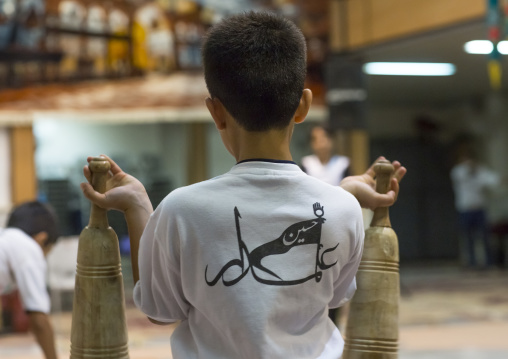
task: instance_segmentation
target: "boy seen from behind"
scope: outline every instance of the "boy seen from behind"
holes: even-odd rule
[[[293,22],[272,14],[252,12],[228,18],[212,28],[205,40],[203,50],[205,77],[210,94],[206,104],[226,148],[238,162],[228,173],[210,180],[178,189],[169,194],[153,213],[146,191],[139,181],[124,172],[110,159],[111,169],[107,193],[99,194],[87,183],[81,185],[85,196],[102,208],[122,210],[128,222],[135,282],[134,299],[136,304],[154,323],[163,324],[181,321],[171,338],[174,359],[301,358],[340,358],[343,346],[341,334],[327,315],[328,309],[340,306],[351,298],[354,279],[361,257],[364,232],[359,202],[368,207],[392,205],[398,191],[397,178],[392,181],[392,190],[386,195],[377,194],[372,188],[373,172],[346,180],[343,188],[329,185],[307,175],[293,161],[289,148],[294,125],[305,120],[312,100],[312,92],[304,87],[306,64],[305,39]],[[398,180],[404,175],[405,169],[395,162]],[[89,182],[92,176],[86,166],[84,172]]]

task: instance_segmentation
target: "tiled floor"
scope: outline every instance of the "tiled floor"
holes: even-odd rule
[[[401,275],[402,294],[400,312],[400,359],[508,359],[508,271],[464,271],[454,267],[424,267],[402,270]]]
[[[449,266],[413,268],[409,269],[402,266],[401,283],[402,293],[400,305],[400,359],[508,359],[508,271],[465,272],[455,267]],[[137,310],[130,308],[127,312],[129,335],[130,355],[131,359],[172,359],[169,343],[172,326],[161,327],[150,324]],[[43,358],[30,335],[10,335],[0,337],[0,359],[36,359]],[[68,358],[70,325],[70,313],[56,314],[52,317],[57,336],[57,343],[61,358]]]

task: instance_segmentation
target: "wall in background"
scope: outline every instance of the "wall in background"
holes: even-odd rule
[[[500,150],[506,146],[506,124],[502,116],[508,101],[490,99],[478,104],[464,103],[438,108],[403,106],[371,107],[368,113],[368,129],[372,144],[371,161],[380,154],[392,159],[399,159],[410,171],[404,181],[399,201],[392,210],[392,223],[400,235],[402,259],[437,258],[449,259],[458,258],[459,245],[452,191],[449,176],[453,156],[451,152],[454,138],[463,131],[477,135],[486,163],[500,172],[506,171],[505,153]],[[33,128],[37,139],[36,160],[39,180],[68,178],[80,197],[78,184],[83,180],[81,167],[85,164],[86,155],[110,154],[125,171],[138,177],[145,183],[156,180],[169,180],[173,189],[187,184],[188,146],[189,126],[183,123],[109,124],[58,122],[45,121],[36,123]],[[206,126],[207,162],[208,179],[229,171],[236,161],[224,147],[214,124],[210,122]],[[315,121],[307,121],[295,127],[291,149],[295,162],[300,163],[301,158],[311,152],[308,141],[309,131]],[[503,202],[494,199],[506,197],[501,193],[493,195],[492,218],[497,219],[508,216],[508,209],[493,205]],[[83,208],[89,205],[81,198]]]
[[[140,177],[165,175],[177,185],[182,185],[185,181],[184,176],[185,172],[180,169],[182,160],[185,159],[185,147],[180,144],[185,141],[185,128],[180,125],[156,124],[124,124],[120,125],[110,124],[97,124],[60,121],[42,121],[34,123],[34,131],[37,143],[36,156],[38,179],[56,179],[67,178],[74,182],[81,182],[83,178],[81,169],[86,163],[86,157],[92,155],[106,154],[112,157],[127,172]],[[156,173],[145,173],[146,170],[154,171],[147,162],[152,161],[151,157],[159,157],[160,163],[155,169]]]
[[[505,158],[508,151],[508,122],[505,115],[508,109],[508,97],[502,93],[489,95],[484,98],[439,107],[391,106],[372,106],[368,112],[368,129],[371,142],[371,159],[380,155],[399,160],[408,168],[408,173],[401,186],[401,192],[398,202],[391,210],[392,223],[399,236],[401,260],[426,259],[449,259],[458,258],[461,248],[454,205],[454,197],[449,175],[450,170],[454,163],[454,142],[459,134],[468,134],[474,137],[480,158],[487,166],[504,176],[508,176],[508,163]],[[506,186],[491,190],[490,195],[489,218],[493,224],[508,220],[508,190]]]
[[[90,155],[108,154],[127,172],[137,177],[143,182],[155,178],[165,178],[170,180],[174,188],[186,185],[187,147],[188,126],[182,123],[117,124],[99,124],[93,123],[45,120],[34,123],[34,132],[37,144],[36,157],[37,175],[39,180],[68,179],[77,187],[83,181],[82,168],[86,163],[86,157]],[[236,161],[225,148],[214,124],[210,122],[207,126],[206,138],[208,150],[208,179],[229,171]],[[302,157],[310,153],[308,134],[313,122],[309,121],[295,127],[291,148],[294,160],[299,163]]]
[[[504,94],[491,94],[479,100],[452,104],[437,108],[433,107],[397,106],[377,106],[369,108],[367,117],[368,129],[370,138],[375,140],[384,139],[411,138],[415,140],[424,136],[428,139],[438,142],[448,147],[453,145],[453,141],[461,134],[469,134],[476,138],[478,150],[484,162],[504,175],[508,175],[508,163],[505,155],[508,151],[508,122],[505,115],[508,111],[508,97]],[[427,127],[426,133],[422,133],[422,128],[417,125],[419,120],[432,122],[431,126],[435,125],[434,129]]]

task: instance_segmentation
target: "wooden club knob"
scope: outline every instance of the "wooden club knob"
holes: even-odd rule
[[[390,161],[386,160],[379,160],[374,166],[374,170],[376,174],[376,190],[378,193],[385,194],[389,191],[390,187],[390,183],[394,172],[394,168]],[[371,227],[391,227],[389,216],[388,207],[379,207],[374,211],[374,215],[371,223]]]
[[[92,185],[94,189],[98,192],[103,194],[106,190],[107,174],[111,167],[109,162],[103,157],[94,157],[89,164],[89,168],[91,173],[92,181]],[[90,216],[89,227],[100,228],[108,228],[109,226],[107,215],[107,211],[92,203]]]

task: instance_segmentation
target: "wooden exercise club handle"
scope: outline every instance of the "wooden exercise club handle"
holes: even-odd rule
[[[128,359],[128,341],[125,314],[125,304],[118,238],[116,234],[108,224],[107,211],[92,203],[89,223],[80,234],[78,249],[77,267],[73,304],[70,359],[95,359],[99,358],[116,359]],[[92,177],[92,185],[97,192],[104,193],[110,164],[104,157],[94,157],[89,165]]]
[[[346,338],[343,359],[398,359],[398,312],[400,292],[399,273],[399,259],[398,240],[396,234],[391,227],[388,208],[376,208],[370,228],[366,230],[363,256],[356,276],[357,284],[357,290],[352,300],[346,330]],[[376,190],[380,193],[387,193],[394,170],[392,164],[388,161],[379,161],[374,168],[376,175]]]

